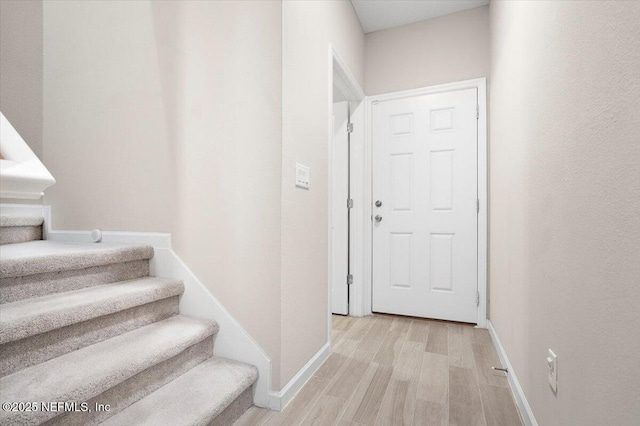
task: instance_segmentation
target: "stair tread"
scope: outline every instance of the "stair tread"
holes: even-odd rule
[[[107,284],[61,293],[56,293],[35,298],[27,299],[0,305],[0,344],[13,341],[70,325],[166,298],[182,294],[184,290],[184,286],[180,280],[151,277],[144,278]]]
[[[0,227],[16,227],[35,226],[39,226],[43,224],[44,218],[40,216],[30,216],[8,215],[2,215],[0,218]]]
[[[42,273],[82,269],[91,267],[153,258],[153,248],[149,246],[136,246],[119,244],[97,243],[84,244],[80,243],[67,243],[48,240],[39,240],[21,243],[4,245],[0,246],[0,275],[4,278],[24,276]]]
[[[19,371],[4,377],[0,378],[1,397],[2,402],[23,401],[87,401],[129,378],[161,362],[171,358],[191,346],[216,333],[219,327],[215,322],[178,315],[162,321],[148,325]],[[0,424],[10,421],[19,423],[38,421],[53,417],[57,413],[37,412],[10,412],[0,411]]]
[[[102,425],[108,426],[123,425],[157,425],[161,424],[206,425],[226,408],[241,394],[254,383],[257,378],[257,370],[254,366],[218,357],[214,357],[204,362],[106,420]]]

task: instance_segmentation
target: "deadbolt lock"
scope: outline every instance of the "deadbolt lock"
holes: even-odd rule
[[[379,200],[378,199],[375,203],[376,208],[377,207],[381,207],[382,206],[382,202]]]

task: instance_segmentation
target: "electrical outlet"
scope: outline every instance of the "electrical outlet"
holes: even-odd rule
[[[548,365],[548,379],[550,386],[554,393],[557,393],[557,386],[558,364],[557,356],[550,348],[548,351],[547,363]]]

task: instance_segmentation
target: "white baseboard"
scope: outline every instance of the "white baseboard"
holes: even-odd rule
[[[41,216],[46,218],[49,214],[50,206],[44,206],[40,204],[22,204],[0,203],[0,214],[3,215],[28,216]]]
[[[167,233],[124,232],[112,231],[102,231],[102,243],[124,244],[149,245],[157,249],[171,249],[171,234]],[[90,235],[92,231],[68,231],[52,230],[47,225],[45,228],[45,239],[56,241],[62,241],[72,243],[88,243],[92,242]]]
[[[180,300],[180,312],[190,316],[209,319],[217,322],[220,328],[215,341],[214,351],[215,355],[251,364],[257,367],[259,373],[257,382],[254,387],[254,404],[261,407],[272,408],[270,394],[271,372],[271,359],[240,324],[211,293],[171,248],[160,248],[154,247],[154,256],[150,261],[152,275],[182,279],[185,286],[185,291]]]
[[[507,368],[508,372],[507,376],[509,384],[516,401],[517,407],[526,426],[539,426],[535,418],[522,388],[519,383],[514,370],[498,337],[495,329],[491,321],[487,319],[487,326],[500,360],[503,367]]]
[[[278,411],[282,411],[325,361],[331,353],[331,347],[330,342],[327,342],[298,372],[280,391],[271,391],[269,408]]]

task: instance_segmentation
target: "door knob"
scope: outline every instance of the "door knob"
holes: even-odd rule
[[[376,208],[377,207],[381,207],[382,206],[382,202],[379,200],[378,199],[375,203]]]
[[[374,218],[376,222],[381,222],[382,220],[382,216],[380,215],[376,215]]]

